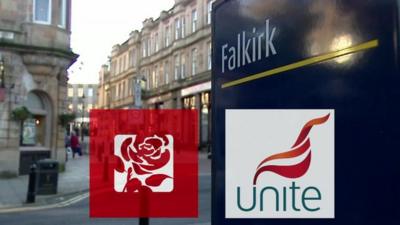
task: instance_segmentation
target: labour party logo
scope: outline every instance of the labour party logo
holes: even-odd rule
[[[198,115],[196,110],[91,110],[90,133],[90,217],[97,217],[175,217],[198,217],[198,164],[197,160],[198,154]]]
[[[114,173],[114,188],[116,192],[137,192],[143,189],[149,188],[152,192],[171,192],[173,189],[173,135],[155,135],[150,137],[146,137],[141,141],[137,135],[116,135],[114,141],[114,153],[116,157],[117,163]]]
[[[226,110],[226,218],[334,218],[334,110]]]

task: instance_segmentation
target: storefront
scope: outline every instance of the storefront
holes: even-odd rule
[[[181,90],[182,102],[182,108],[187,109],[194,109],[198,110],[199,118],[199,139],[200,149],[208,149],[211,139],[211,100],[210,96],[211,82],[207,82],[186,88]]]
[[[167,94],[155,97],[153,97],[147,100],[146,103],[145,108],[154,109],[170,109],[177,108],[176,101],[174,101],[175,97],[174,99],[172,92]]]

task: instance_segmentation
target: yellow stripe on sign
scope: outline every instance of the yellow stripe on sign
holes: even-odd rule
[[[310,58],[297,62],[266,71],[239,79],[222,84],[222,88],[226,88],[243,84],[244,83],[252,81],[269,76],[281,73],[299,68],[325,61],[345,55],[354,53],[373,48],[378,47],[379,42],[377,39],[344,49],[333,52],[318,56]]]

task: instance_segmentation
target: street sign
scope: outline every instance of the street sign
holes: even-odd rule
[[[400,2],[395,0],[376,1],[344,0],[285,1],[279,0],[221,0],[214,3],[212,36],[213,44],[212,94],[213,132],[213,182],[212,223],[233,225],[248,224],[395,224],[400,214],[400,179],[398,142],[400,133],[400,108],[398,104],[400,98],[399,43],[399,16]]]

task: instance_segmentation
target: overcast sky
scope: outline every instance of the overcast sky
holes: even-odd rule
[[[174,0],[72,0],[72,25],[71,46],[74,52],[80,55],[78,60],[69,70],[70,83],[98,83],[98,73],[102,64],[107,63],[107,56],[111,54],[111,49],[114,44],[121,44],[129,37],[129,33],[133,30],[142,28],[142,23],[145,19],[150,17],[157,18],[162,10],[168,10],[174,5]]]

